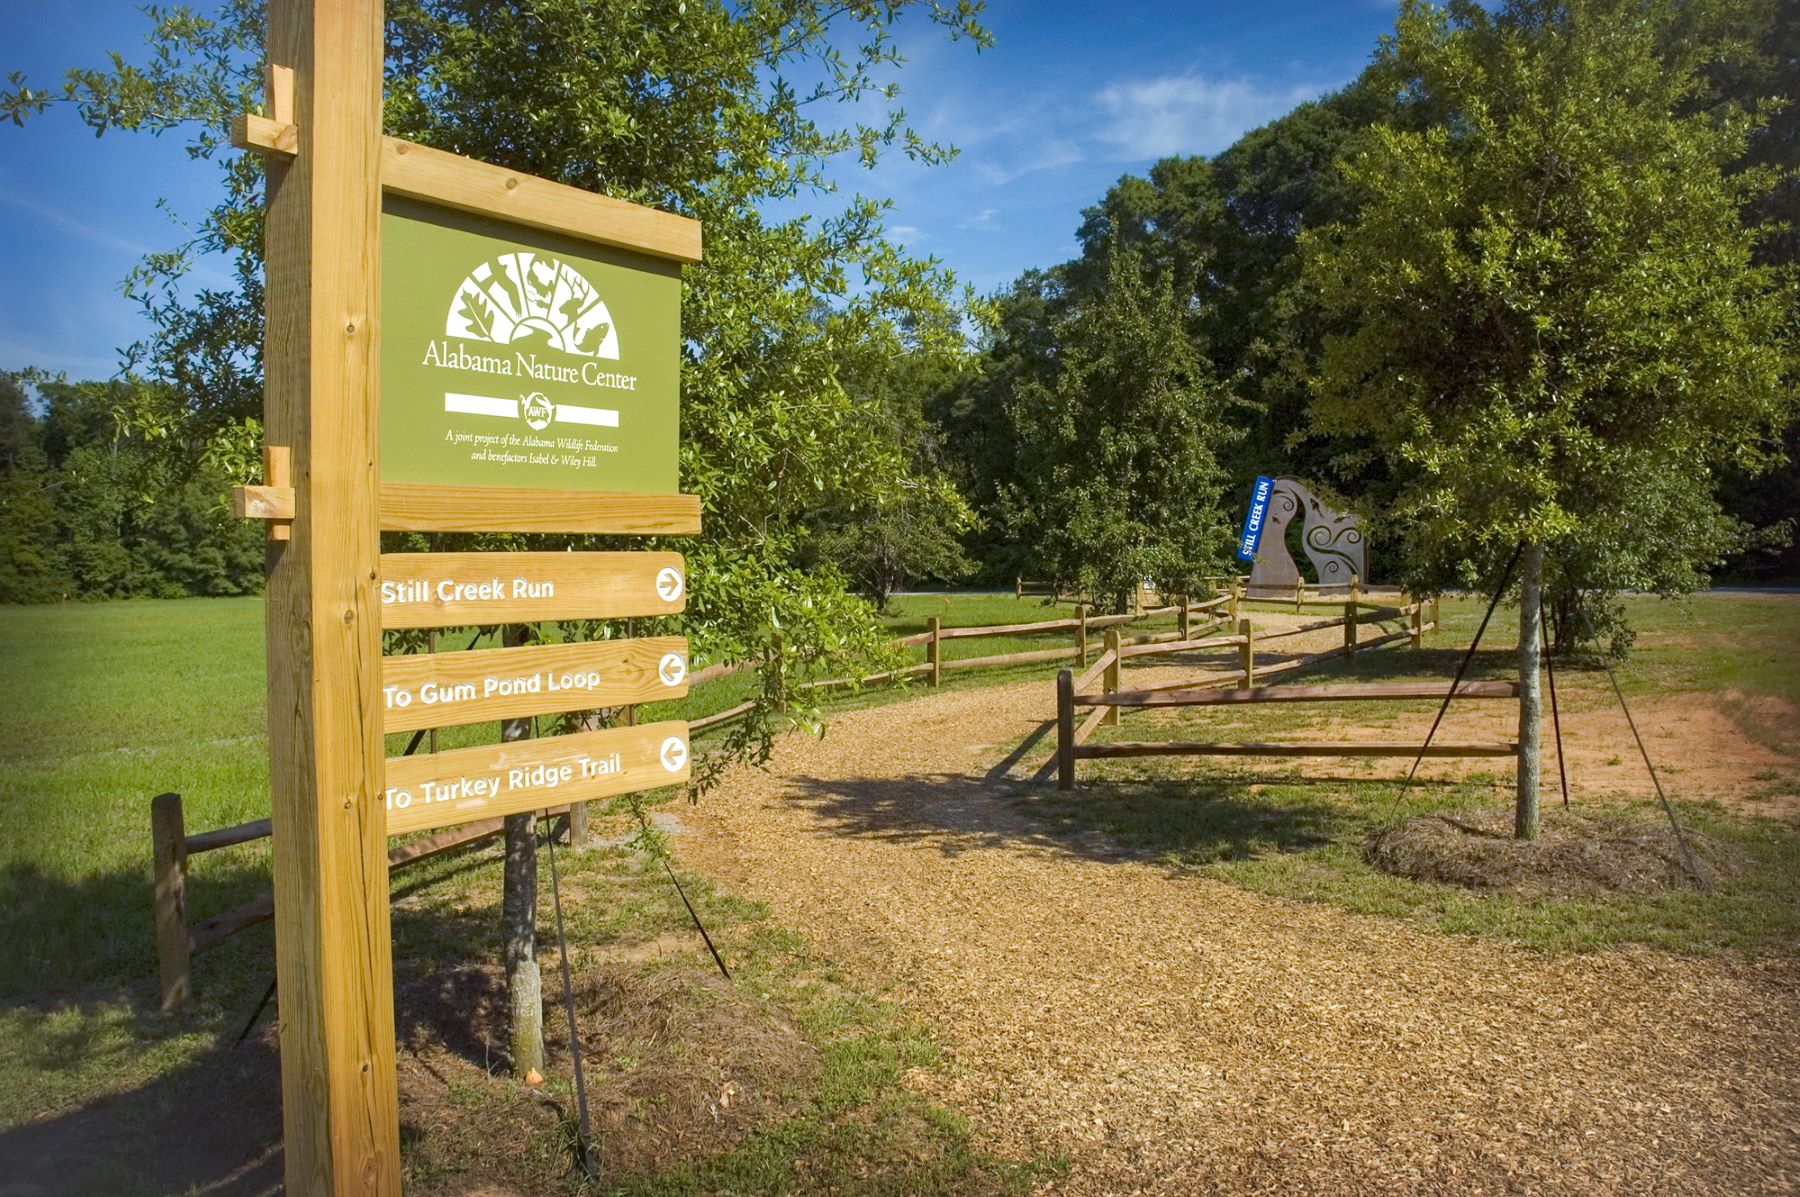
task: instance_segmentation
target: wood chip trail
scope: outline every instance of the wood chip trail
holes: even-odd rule
[[[1046,1191],[1076,1194],[1153,1193],[1775,1193],[1800,1191],[1800,970],[1791,960],[1688,960],[1640,949],[1562,958],[1250,892],[1127,857],[1104,836],[1054,833],[1020,808],[1049,787],[1023,779],[1053,746],[1042,740],[1008,776],[1003,759],[1019,739],[1042,727],[1053,700],[1048,681],[945,692],[836,717],[823,741],[787,736],[766,772],[742,768],[697,806],[680,810],[679,860],[757,900],[940,1035],[953,1066],[915,1081],[972,1119],[985,1147],[1010,1154],[1066,1152],[1071,1168]]]

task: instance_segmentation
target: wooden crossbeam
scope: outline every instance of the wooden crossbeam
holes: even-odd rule
[[[689,535],[701,531],[701,505],[697,495],[577,491],[515,487],[485,487],[386,482],[379,484],[379,515],[383,529],[403,531],[498,531],[583,534]]]
[[[1413,757],[1420,754],[1419,745],[1404,743],[1320,741],[1304,742],[1187,743],[1183,742],[1116,742],[1098,745],[1077,745],[1074,750],[1075,757],[1104,758],[1176,755],[1319,757]],[[1516,756],[1518,749],[1517,743],[1502,742],[1458,743],[1435,742],[1423,751],[1424,756],[1436,758]]]
[[[1234,690],[1200,689],[1135,690],[1111,694],[1078,694],[1074,701],[1079,705],[1102,705],[1128,707],[1167,707],[1269,703],[1412,699],[1443,699],[1451,688],[1448,683],[1426,682],[1422,683],[1361,683],[1337,685],[1263,686]],[[1468,681],[1457,686],[1454,698],[1517,698],[1519,683],[1512,681]]]

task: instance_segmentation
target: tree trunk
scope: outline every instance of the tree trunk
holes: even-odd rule
[[[1539,542],[1527,545],[1522,555],[1521,592],[1518,647],[1520,695],[1518,742],[1518,774],[1515,819],[1515,838],[1525,840],[1536,839],[1539,824],[1540,726],[1542,708],[1540,684],[1540,647],[1541,639],[1543,546]]]
[[[545,1062],[544,1055],[541,975],[535,952],[535,919],[537,899],[537,862],[534,813],[506,816],[501,934],[511,1022],[509,1039],[515,1076],[522,1077],[535,1070],[541,1075]],[[503,742],[531,738],[531,719],[504,720],[500,728]],[[510,648],[524,644],[528,638],[525,626],[511,624],[503,629],[503,643]]]

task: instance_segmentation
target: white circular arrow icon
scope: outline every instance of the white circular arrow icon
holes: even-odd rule
[[[660,752],[661,763],[666,770],[672,773],[678,772],[685,766],[688,756],[688,745],[682,737],[671,736],[663,742]]]
[[[659,571],[655,581],[655,586],[658,594],[664,601],[673,602],[681,597],[684,587],[684,580],[680,571],[672,567],[665,567]]]
[[[664,684],[673,687],[681,684],[686,676],[686,662],[681,653],[669,652],[662,657],[658,669],[659,677]]]

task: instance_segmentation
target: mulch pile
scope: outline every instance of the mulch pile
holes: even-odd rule
[[[1397,876],[1528,897],[1583,897],[1614,893],[1645,895],[1697,886],[1670,823],[1613,815],[1594,816],[1559,811],[1542,819],[1538,838],[1529,841],[1515,840],[1512,810],[1499,809],[1415,817],[1372,833],[1365,844],[1365,856],[1377,868]],[[1690,828],[1683,832],[1702,878],[1711,884],[1739,870],[1741,862],[1715,841]]]
[[[577,971],[574,988],[596,1152],[603,1175],[652,1174],[725,1151],[755,1127],[791,1112],[791,1104],[819,1069],[818,1053],[786,1018],[710,970],[672,964],[650,967],[594,960]],[[421,1134],[412,1154],[411,1193],[540,1193],[565,1191],[573,1168],[574,1098],[531,1090],[512,1077],[499,1045],[487,1041],[506,1027],[504,982],[497,966],[470,966],[412,980],[397,997],[402,1049],[399,1060],[402,1133]],[[545,963],[547,1074],[566,1079],[571,1073],[560,982],[549,962]],[[546,1134],[561,1123],[563,1136]]]

